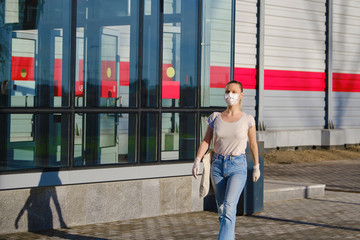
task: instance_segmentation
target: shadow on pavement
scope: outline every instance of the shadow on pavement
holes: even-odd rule
[[[308,225],[313,226],[328,228],[334,229],[338,229],[352,231],[360,232],[360,229],[356,228],[352,228],[339,226],[329,225],[328,224],[314,223],[302,221],[293,220],[277,218],[265,216],[261,216],[252,215],[247,217],[250,217],[262,219],[276,221],[291,223]]]
[[[50,237],[58,237],[62,239],[78,239],[95,240],[107,240],[107,238],[101,238],[86,236],[82,235],[72,234],[67,232],[54,229],[49,231],[35,232],[34,233],[38,235],[42,235]]]
[[[308,198],[307,200],[319,201],[328,202],[332,202],[342,204],[357,205],[359,205],[360,207],[360,203],[347,202],[341,201],[328,200],[322,199],[314,199]]]

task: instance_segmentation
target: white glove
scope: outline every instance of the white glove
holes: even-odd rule
[[[200,163],[201,159],[199,158],[195,158],[194,163],[192,170],[192,175],[193,175],[196,180],[198,175],[199,174],[200,168]]]
[[[257,181],[260,177],[260,168],[259,170],[260,165],[258,164],[256,165],[254,165],[253,168],[253,182],[257,182]]]

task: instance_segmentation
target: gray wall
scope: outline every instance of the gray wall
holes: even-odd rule
[[[195,180],[190,176],[180,177],[164,178],[140,180],[85,184],[75,185],[42,187],[0,191],[0,234],[54,228],[67,227],[97,223],[156,216],[161,215],[197,211],[203,211],[203,199],[199,199],[199,188],[200,180]]]

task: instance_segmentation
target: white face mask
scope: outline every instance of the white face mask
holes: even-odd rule
[[[227,104],[231,106],[233,106],[237,104],[239,100],[239,94],[235,93],[227,93],[224,95],[224,99]]]

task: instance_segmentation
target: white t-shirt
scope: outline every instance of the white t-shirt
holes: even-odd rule
[[[209,116],[207,122],[209,127],[213,129],[214,143],[214,152],[218,154],[227,156],[231,155],[234,156],[238,156],[245,153],[246,148],[248,139],[248,131],[251,127],[255,126],[255,122],[254,117],[250,115],[243,112],[241,117],[238,121],[234,122],[227,122],[221,119],[221,112],[215,112]]]

